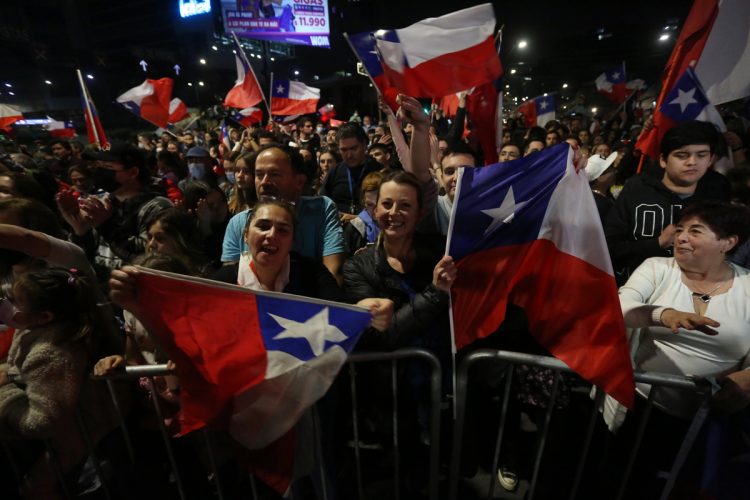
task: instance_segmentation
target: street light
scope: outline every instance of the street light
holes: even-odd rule
[[[199,60],[200,64],[205,65],[207,63],[206,59],[202,58],[200,59]]]
[[[90,80],[93,80],[94,78],[95,77],[91,74],[86,74],[86,78]]]
[[[597,109],[598,110],[596,107],[592,107],[591,110],[591,111],[593,114],[597,113]]]
[[[203,81],[199,81],[198,84],[198,85],[202,87],[204,86],[204,82]]]
[[[194,85],[190,82],[188,82],[187,85],[191,87]]]
[[[516,69],[514,68],[512,69],[511,69],[510,73],[513,74],[517,73],[516,72]]]
[[[52,82],[49,80],[45,80],[44,83],[48,85],[52,85]]]
[[[520,42],[519,40],[518,47],[519,49],[523,49],[527,47],[528,44],[526,40],[521,40]]]
[[[569,86],[568,85],[567,83],[563,83],[562,86],[563,89],[565,89]]]
[[[295,76],[298,76],[300,72],[298,71],[300,70],[295,70],[294,73]]]
[[[3,84],[6,86],[4,87],[11,88],[12,88],[12,84],[8,83]]]
[[[218,51],[218,47],[214,45],[211,46],[212,50],[217,51]]]
[[[664,34],[660,35],[659,40],[660,42],[664,42],[670,39],[670,35],[667,33]]]

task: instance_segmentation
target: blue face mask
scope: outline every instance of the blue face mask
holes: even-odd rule
[[[225,172],[225,175],[229,183],[234,184],[236,183],[236,174],[233,172]]]
[[[203,180],[206,174],[206,168],[204,164],[200,163],[188,163],[188,168],[191,178],[198,180]]]

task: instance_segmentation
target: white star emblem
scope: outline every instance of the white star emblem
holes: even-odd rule
[[[687,107],[692,104],[698,103],[698,101],[693,97],[696,91],[695,87],[688,91],[684,91],[678,88],[678,97],[673,100],[668,104],[680,104],[681,112],[684,113]]]
[[[510,223],[514,218],[516,211],[529,202],[527,201],[516,203],[513,192],[512,186],[511,186],[505,196],[499,208],[482,210],[480,211],[494,220],[492,222],[484,232],[485,236],[504,224]]]
[[[620,73],[618,72],[614,72],[613,74],[612,72],[611,79],[614,80],[618,80],[620,77]]]
[[[277,93],[280,94],[284,92],[285,88],[283,85],[279,85],[276,89]]]
[[[548,106],[548,105],[547,101],[544,100],[539,103],[539,107],[541,110],[545,110]]]
[[[311,349],[316,356],[320,356],[324,351],[325,342],[340,343],[349,338],[339,329],[335,326],[330,324],[328,320],[329,307],[325,307],[319,312],[304,322],[299,322],[268,313],[285,330],[274,337],[274,340],[289,338],[302,338],[308,341]]]

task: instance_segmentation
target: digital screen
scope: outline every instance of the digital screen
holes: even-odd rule
[[[211,5],[210,0],[179,0],[179,8],[180,16],[184,18],[211,12]]]
[[[283,43],[297,44],[328,48],[330,47],[329,34],[328,0],[222,0],[221,4],[225,33],[234,32],[239,37],[267,40]]]

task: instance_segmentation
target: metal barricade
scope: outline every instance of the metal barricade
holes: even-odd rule
[[[515,366],[521,364],[554,370],[555,376],[539,434],[529,487],[525,499],[533,500],[537,488],[541,463],[547,441],[550,424],[557,397],[561,373],[572,373],[571,369],[561,361],[551,357],[504,351],[482,349],[467,354],[458,367],[455,392],[456,418],[454,423],[453,442],[449,481],[449,499],[457,499],[469,379],[469,370],[476,362],[490,360],[507,363],[501,414],[486,498],[493,498],[498,481],[494,472],[498,470],[499,453],[502,445],[512,381]],[[693,418],[674,461],[660,498],[666,500],[671,492],[678,474],[707,415],[710,386],[707,381],[659,373],[635,373],[635,382],[652,384],[643,417],[638,424],[636,435],[615,500],[623,498],[628,482],[648,421],[655,395],[660,387],[685,389],[697,392],[703,397],[703,404]],[[602,391],[595,389],[596,396],[589,415],[588,425],[583,439],[576,471],[568,498],[573,499],[577,497],[589,453],[600,404],[604,396]],[[561,493],[557,498],[565,498]]]

